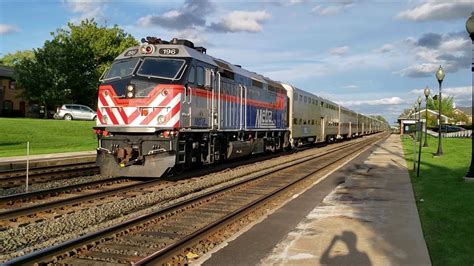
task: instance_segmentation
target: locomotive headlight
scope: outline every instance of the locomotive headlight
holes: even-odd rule
[[[167,89],[163,89],[161,93],[162,93],[163,96],[167,96],[169,92],[168,91]]]
[[[127,97],[129,98],[133,98],[134,96],[135,91],[133,90],[135,89],[133,85],[131,84],[130,83],[127,87]]]
[[[153,45],[145,44],[147,45],[142,45],[140,48],[140,53],[145,54],[150,54],[154,52],[155,51],[155,47]]]
[[[161,115],[159,116],[158,116],[157,120],[158,124],[163,124],[165,121],[165,116]]]

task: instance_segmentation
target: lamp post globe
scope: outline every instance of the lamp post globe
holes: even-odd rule
[[[439,83],[442,83],[443,79],[444,81],[445,74],[443,69],[441,65],[440,65],[436,73],[436,77]]]
[[[441,136],[442,113],[441,113],[442,93],[442,83],[444,79],[445,75],[443,68],[440,65],[435,75],[438,81],[439,85],[439,91],[438,104],[439,108],[438,115],[438,148],[437,152],[434,156],[439,156],[443,155],[442,145]]]
[[[470,36],[472,38],[470,39],[474,39],[473,33],[474,35],[474,12],[472,12],[471,15],[466,22],[466,30]]]
[[[472,146],[471,155],[471,163],[467,174],[466,175],[465,180],[468,181],[474,181],[474,164],[473,160],[474,160],[473,156],[474,148],[474,137],[472,133],[471,134],[471,148]],[[466,29],[471,39],[473,45],[474,43],[474,12],[472,12],[470,17],[467,19],[466,24]],[[473,114],[474,108],[474,94],[472,94],[471,105],[472,110],[471,111],[471,115]],[[474,86],[474,62],[471,61],[472,65],[471,69],[472,73],[473,80],[472,81]],[[472,118],[471,120],[471,125],[472,123]]]
[[[427,101],[430,94],[430,90],[428,86],[426,86],[424,90],[425,100],[425,138],[423,147],[428,147],[427,134],[428,116],[427,105]]]

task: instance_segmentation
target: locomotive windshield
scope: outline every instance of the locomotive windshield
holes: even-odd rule
[[[103,79],[103,80],[107,80],[117,78],[121,78],[126,77],[132,75],[133,72],[137,65],[139,61],[139,58],[132,58],[130,59],[120,60],[113,62],[113,63],[110,69],[105,75]]]
[[[138,70],[137,74],[141,76],[169,79],[175,80],[178,74],[186,61],[179,59],[174,59],[152,58],[146,58],[143,62]]]

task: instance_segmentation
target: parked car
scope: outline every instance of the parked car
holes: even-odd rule
[[[60,107],[58,107],[56,113],[54,114],[54,118],[56,119],[73,120],[95,120],[97,116],[96,112],[89,107],[87,106],[76,104],[64,104]]]
[[[461,127],[450,125],[441,125],[441,132],[448,133],[455,132],[464,131],[465,129]],[[434,127],[436,128],[433,128],[433,131],[438,132],[438,127]]]

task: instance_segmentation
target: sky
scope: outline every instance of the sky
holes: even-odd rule
[[[440,91],[434,74],[441,64],[447,74],[442,85],[443,95],[454,96],[456,106],[471,106],[472,78],[470,73],[471,55],[471,41],[465,29],[465,22],[474,9],[474,1],[444,1],[422,0],[392,1],[344,0],[339,1],[283,0],[238,1],[194,0],[175,1],[149,0],[134,1],[128,0],[0,0],[0,56],[20,50],[40,48],[51,36],[51,32],[66,26],[68,22],[77,23],[86,18],[93,18],[102,25],[118,25],[138,40],[146,36],[155,36],[166,40],[174,37],[192,40],[198,46],[206,46],[208,54],[225,60],[278,81],[284,82],[341,104],[355,111],[370,115],[382,115],[392,124],[404,109],[412,107],[418,96],[423,96],[423,89],[428,86],[434,94]]]

